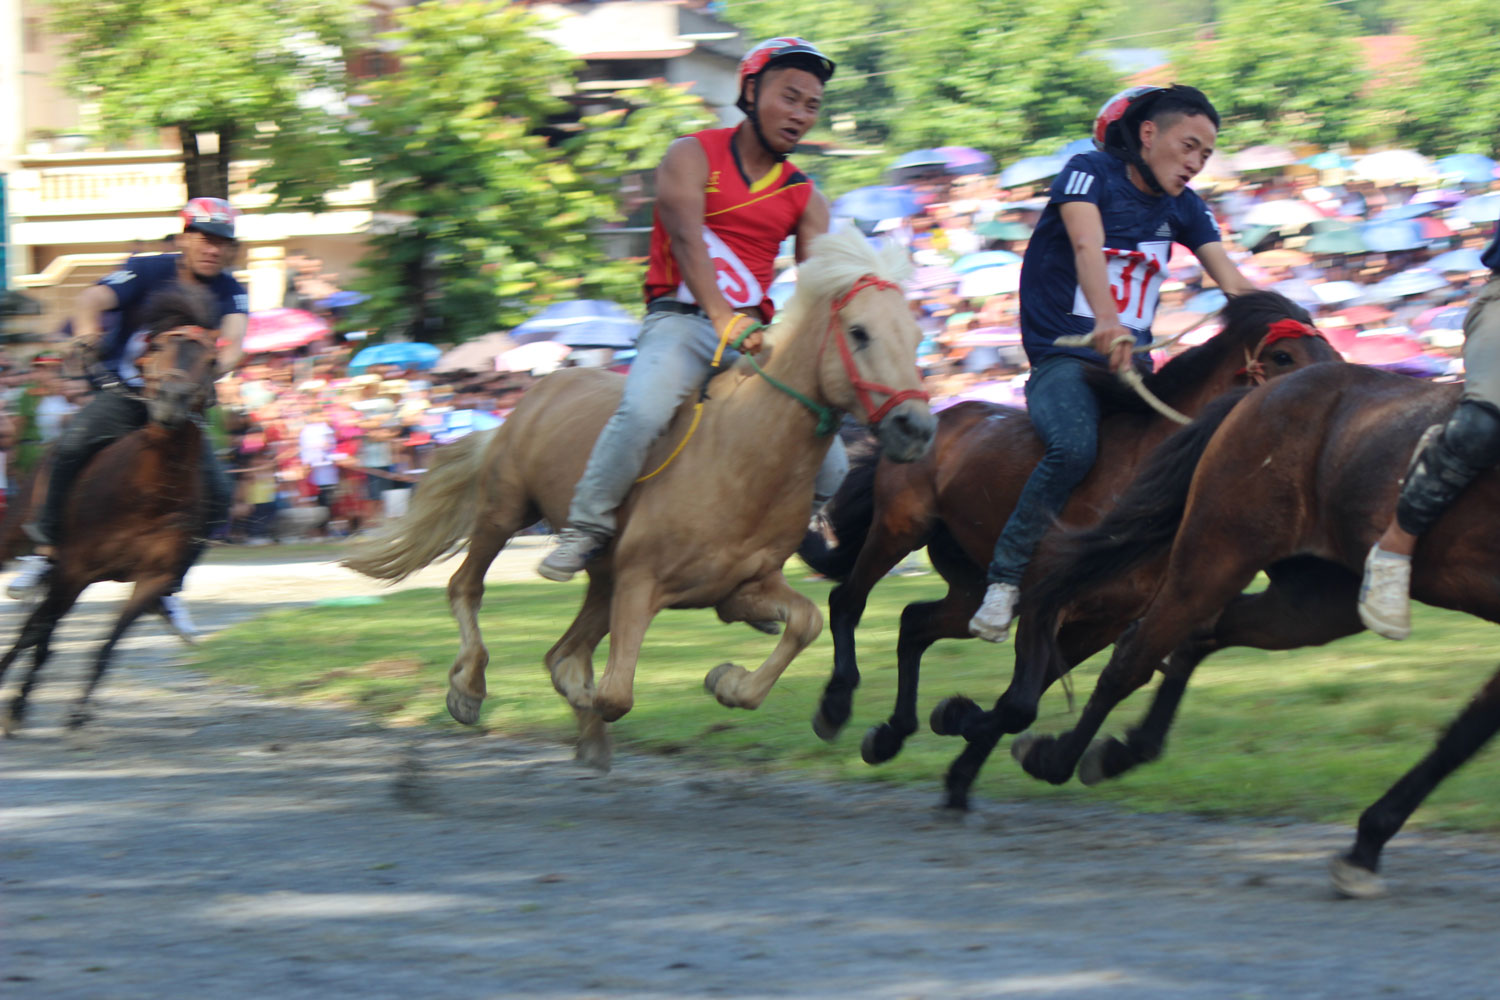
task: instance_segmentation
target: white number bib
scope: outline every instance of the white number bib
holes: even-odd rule
[[[1170,254],[1171,241],[1142,243],[1137,250],[1104,249],[1111,290],[1122,325],[1135,330],[1148,330],[1151,325]],[[1074,314],[1094,318],[1081,287],[1075,291]]]
[[[764,298],[764,290],[749,270],[737,256],[713,231],[704,226],[703,235],[711,261],[715,269],[718,287],[731,307],[738,309],[758,305]],[[685,282],[680,284],[675,296],[680,302],[696,302]]]

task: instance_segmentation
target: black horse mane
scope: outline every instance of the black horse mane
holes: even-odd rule
[[[218,328],[221,319],[217,303],[206,290],[178,283],[167,287],[157,292],[148,299],[143,310],[142,325],[151,336],[184,326],[197,326],[212,330]]]
[[[1200,386],[1230,353],[1252,349],[1273,322],[1289,318],[1311,325],[1312,317],[1306,310],[1276,291],[1259,290],[1229,300],[1222,312],[1223,330],[1204,344],[1192,348],[1173,358],[1158,371],[1145,377],[1145,385],[1152,393],[1170,405],[1184,394]],[[1101,366],[1088,371],[1089,383],[1100,399],[1102,412],[1153,412],[1140,396]]]

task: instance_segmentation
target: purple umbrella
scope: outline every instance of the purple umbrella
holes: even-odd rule
[[[947,267],[933,265],[917,268],[908,284],[914,290],[927,290],[959,284],[962,275]]]

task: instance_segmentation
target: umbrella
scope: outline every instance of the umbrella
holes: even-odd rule
[[[1215,152],[1210,157],[1199,174],[1194,180],[1199,181],[1209,179],[1222,179],[1226,180],[1236,178],[1238,173],[1229,157],[1223,153]]]
[[[1227,301],[1227,297],[1222,290],[1215,288],[1200,293],[1185,302],[1182,307],[1184,311],[1206,314],[1215,312],[1222,308]]]
[[[1426,245],[1426,239],[1417,220],[1408,219],[1382,222],[1371,222],[1362,226],[1360,232],[1364,242],[1370,251],[1379,252],[1390,252],[1420,248]]]
[[[1372,325],[1386,321],[1393,315],[1390,311],[1381,306],[1368,304],[1349,306],[1332,314],[1340,317],[1350,326]]]
[[[250,314],[242,347],[245,354],[272,353],[294,349],[317,341],[330,332],[330,327],[322,318],[301,310],[286,308],[276,308]]]
[[[1259,266],[1273,268],[1288,268],[1304,266],[1312,262],[1308,254],[1296,250],[1284,249],[1275,249],[1254,254],[1251,259]]]
[[[1417,341],[1398,333],[1373,334],[1367,333],[1354,338],[1342,352],[1350,362],[1369,365],[1390,365],[1405,361],[1422,353],[1422,345]]]
[[[928,290],[958,284],[961,277],[958,273],[950,268],[938,265],[932,265],[917,268],[908,284],[914,290]]]
[[[493,332],[460,344],[443,354],[434,367],[434,371],[471,371],[475,372],[492,370],[499,355],[517,346],[508,334],[501,332]]]
[[[1378,182],[1392,183],[1415,180],[1433,176],[1435,172],[1432,163],[1425,157],[1415,151],[1403,150],[1386,150],[1361,157],[1354,162],[1352,169],[1355,175],[1361,179]]]
[[[1447,305],[1433,307],[1418,315],[1412,323],[1414,329],[1424,331],[1436,329],[1453,330],[1462,330],[1469,305]]]
[[[911,151],[898,157],[889,165],[888,172],[892,174],[906,173],[910,174],[933,170],[942,171],[946,166],[946,160],[941,152],[933,147]]]
[[[1299,200],[1277,200],[1257,203],[1251,207],[1244,217],[1243,222],[1247,225],[1259,225],[1276,227],[1305,226],[1325,218],[1322,214],[1306,202]]]
[[[989,154],[977,149],[961,146],[942,146],[935,150],[942,158],[947,173],[956,176],[993,173],[995,167],[995,161]]]
[[[1475,184],[1485,184],[1496,178],[1496,161],[1480,154],[1455,154],[1439,158],[1435,164],[1436,172],[1446,178],[1456,179],[1462,183]]]
[[[548,306],[512,330],[510,334],[515,343],[520,344],[544,340],[559,340],[562,333],[567,330],[576,342],[572,346],[630,346],[639,332],[640,322],[618,303],[606,300],[572,300]],[[597,340],[597,344],[585,342]]]
[[[1351,302],[1362,297],[1365,292],[1365,287],[1351,281],[1342,280],[1316,283],[1312,285],[1312,290],[1321,305],[1335,305]]]
[[[1236,170],[1242,172],[1255,170],[1274,169],[1291,165],[1297,162],[1297,156],[1290,150],[1276,145],[1256,145],[1234,154],[1231,159],[1232,164]]]
[[[364,348],[349,361],[348,368],[352,374],[374,365],[391,365],[406,369],[423,370],[433,368],[443,352],[436,345],[422,342],[387,342]]]
[[[1067,161],[1066,157],[1055,155],[1026,157],[1015,162],[1001,172],[999,176],[999,185],[1006,188],[1027,185],[1053,177],[1060,172]]]
[[[994,250],[968,254],[959,258],[953,265],[953,270],[961,274],[989,267],[1008,265],[1021,262],[1021,256],[1012,252],[1000,250]]]
[[[1417,218],[1439,210],[1443,206],[1432,202],[1413,202],[1384,209],[1371,218],[1372,222],[1396,221]]]
[[[1019,347],[1022,343],[1022,337],[1018,328],[1005,326],[989,326],[968,331],[954,341],[952,346],[961,347]]]
[[[1017,263],[984,268],[962,275],[957,295],[967,298],[1004,294],[1018,291],[1020,282],[1021,268]]]
[[[1096,147],[1092,138],[1083,138],[1073,140],[1060,148],[1055,155],[1067,158],[1080,154],[1094,151]]]
[[[1451,188],[1443,188],[1439,189],[1429,189],[1417,192],[1412,198],[1409,204],[1435,204],[1442,208],[1450,208],[1461,202],[1464,196],[1460,190]]]
[[[1455,214],[1473,225],[1500,220],[1500,192],[1494,192],[1466,199],[1453,210]]]
[[[1271,288],[1296,303],[1307,308],[1313,308],[1323,303],[1312,284],[1302,279],[1290,279],[1273,284]]]
[[[569,347],[549,341],[535,341],[507,351],[495,357],[493,362],[495,371],[528,372],[539,370],[551,370],[557,367],[571,351]]]
[[[433,440],[439,444],[447,444],[470,433],[500,426],[503,421],[492,413],[481,410],[466,409],[449,411],[443,415],[443,427],[433,434]]]
[[[1419,294],[1448,287],[1448,280],[1443,274],[1428,267],[1417,267],[1390,276],[1380,281],[1367,291],[1369,298],[1376,301],[1389,301],[1406,296]]]
[[[1480,251],[1473,248],[1460,248],[1437,255],[1427,262],[1427,266],[1443,272],[1469,272],[1487,270],[1481,259]]]
[[[1175,336],[1182,333],[1201,321],[1206,314],[1193,311],[1182,310],[1168,313],[1160,313],[1155,317],[1151,328],[1154,336],[1161,337]]]
[[[1001,363],[1001,354],[997,348],[989,346],[974,347],[963,359],[961,365],[963,371],[971,373],[981,372],[991,368],[998,367]]]
[[[921,209],[917,196],[909,188],[890,186],[869,186],[852,190],[834,201],[831,208],[831,215],[836,218],[851,218],[872,223],[893,218],[901,218],[918,214]]]
[[[1008,242],[1027,240],[1032,236],[1032,229],[1023,223],[993,220],[979,224],[975,229],[976,234],[987,239]]]
[[[1316,233],[1303,246],[1304,252],[1320,255],[1339,254],[1361,254],[1369,252],[1370,248],[1357,228],[1351,227]]]
[[[1301,159],[1301,163],[1319,171],[1323,171],[1339,169],[1347,169],[1354,163],[1351,159],[1335,152],[1326,151]]]
[[[345,308],[362,303],[368,300],[369,296],[359,292],[350,290],[341,290],[317,302],[317,307],[331,310]]]

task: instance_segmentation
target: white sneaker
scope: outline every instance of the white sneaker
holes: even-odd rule
[[[52,568],[52,561],[45,557],[38,555],[27,555],[17,559],[19,569],[8,585],[6,592],[10,598],[20,601],[33,601],[39,598],[45,590],[46,583]]]
[[[537,572],[546,579],[558,582],[570,580],[608,541],[580,529],[569,527],[559,533],[557,545],[537,567]]]
[[[1376,543],[1367,557],[1363,579],[1358,600],[1359,617],[1365,626],[1383,637],[1395,640],[1406,639],[1411,633],[1409,601],[1411,557],[1383,551]]]
[[[163,595],[159,600],[159,611],[173,631],[186,643],[195,644],[198,638],[198,633],[184,602],[177,595]]]
[[[969,630],[971,634],[987,641],[998,643],[1007,640],[1019,595],[1018,586],[1005,583],[993,583],[988,586],[982,605],[969,622]]]

